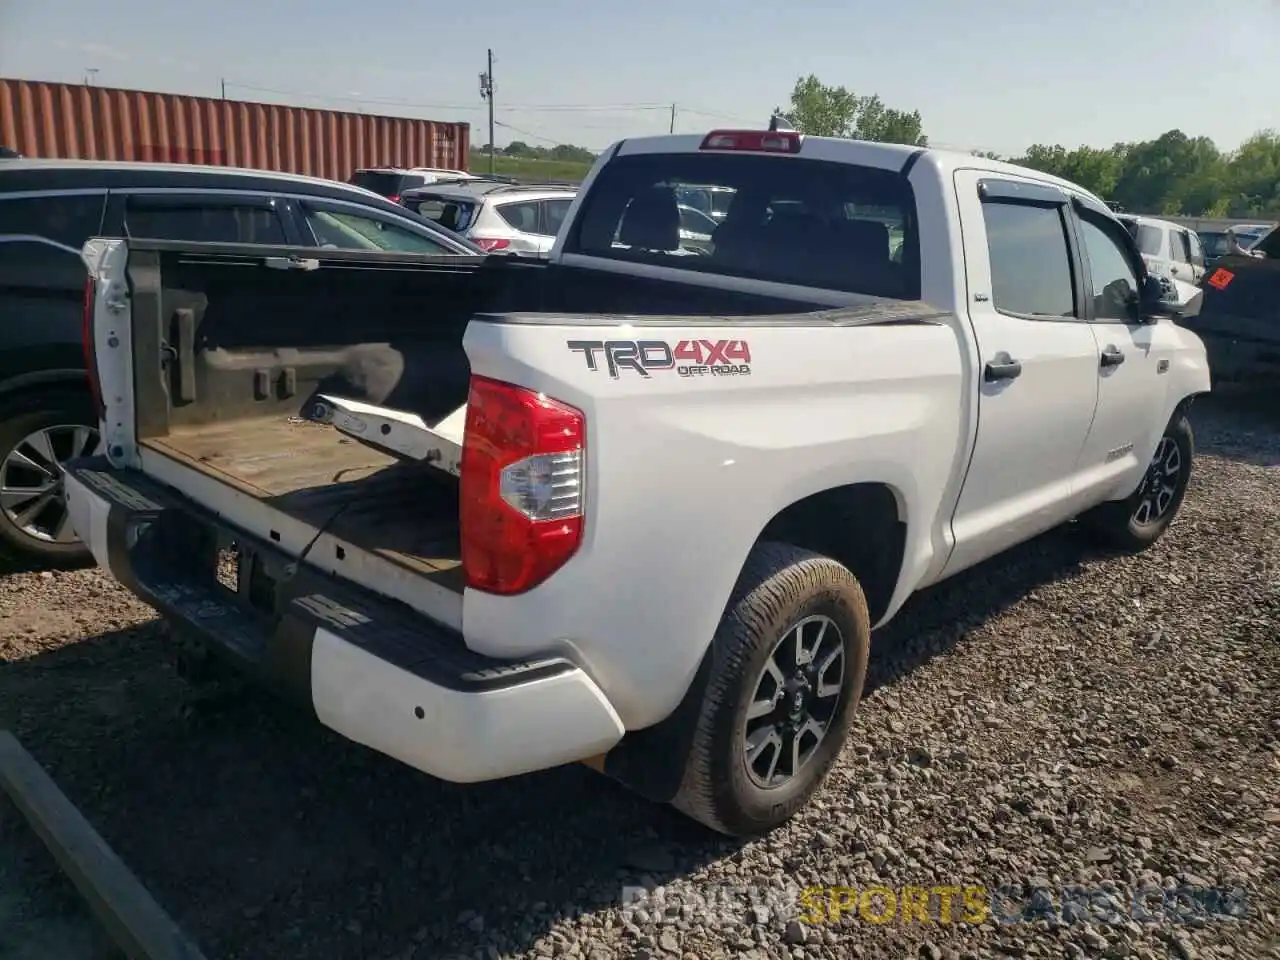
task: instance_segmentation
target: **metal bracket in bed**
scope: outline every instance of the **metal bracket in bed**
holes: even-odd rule
[[[368,445],[401,458],[425,462],[455,476],[459,476],[466,405],[460,407],[433,427],[428,426],[417,414],[330,395],[319,395],[304,413],[305,418],[314,422],[330,424],[341,432]]]

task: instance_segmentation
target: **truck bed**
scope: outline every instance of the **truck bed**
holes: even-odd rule
[[[453,589],[462,589],[457,519],[457,481],[424,464],[403,462],[342,435],[331,427],[284,416],[174,428],[166,437],[141,440],[139,445],[205,473],[297,519]]]

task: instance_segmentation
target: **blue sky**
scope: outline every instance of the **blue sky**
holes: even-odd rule
[[[985,0],[977,5],[945,0],[833,2],[794,0],[788,5],[705,0],[487,2],[411,3],[400,0],[219,0],[207,4],[187,0],[0,0],[0,76],[80,82],[93,67],[97,84],[218,96],[225,77],[228,97],[472,122],[474,143],[485,142],[485,107],[477,91],[487,46],[495,50],[499,145],[516,138],[536,143],[572,142],[597,149],[623,136],[667,131],[673,101],[678,132],[765,121],[774,105],[785,104],[796,76],[809,73],[862,94],[878,93],[889,106],[921,110],[926,132],[937,145],[1017,154],[1032,142],[1102,145],[1154,136],[1175,126],[1230,149],[1259,128],[1280,128],[1280,0],[1237,0],[1224,9],[1205,2],[1113,0]]]

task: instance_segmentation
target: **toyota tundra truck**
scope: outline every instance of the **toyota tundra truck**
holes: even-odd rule
[[[1211,387],[1203,346],[1163,295],[1125,229],[1100,199],[1070,183],[1002,162],[932,150],[768,130],[624,139],[601,154],[574,202],[548,261],[107,239],[88,242],[85,341],[101,415],[102,448],[64,471],[74,526],[101,565],[171,622],[173,635],[223,655],[298,699],[324,726],[421,771],[456,783],[489,780],[581,761],[725,834],[769,831],[806,804],[841,751],[863,688],[871,635],[916,591],[1074,518],[1115,549],[1141,551],[1162,535],[1178,512],[1193,464],[1188,404]],[[732,195],[709,244],[682,246],[677,198],[687,185]]]

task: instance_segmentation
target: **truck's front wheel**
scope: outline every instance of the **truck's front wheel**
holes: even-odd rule
[[[759,543],[748,559],[714,639],[711,674],[681,786],[674,803],[677,808],[715,830],[732,835],[758,834],[776,827],[804,806],[820,785],[843,746],[865,679],[870,639],[869,615],[863,591],[851,572],[835,560],[786,544]]]
[[[1189,485],[1194,453],[1194,436],[1190,422],[1185,413],[1179,412],[1173,417],[1159,441],[1140,485],[1127,500],[1104,503],[1080,517],[1083,525],[1094,537],[1105,545],[1123,552],[1136,553],[1152,545],[1161,537],[1177,515]]]

